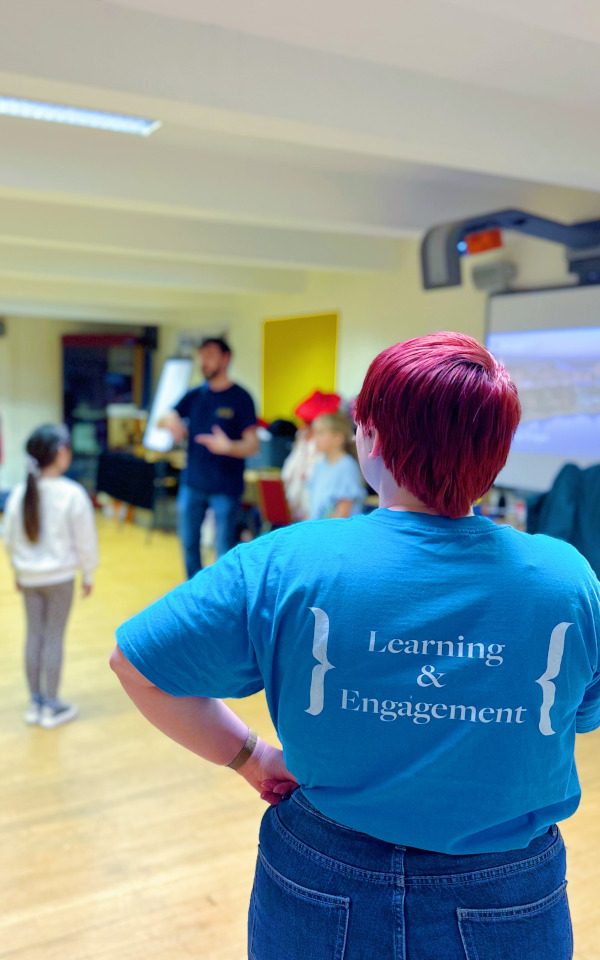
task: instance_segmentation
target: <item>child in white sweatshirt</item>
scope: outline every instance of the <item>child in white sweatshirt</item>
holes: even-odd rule
[[[25,483],[18,484],[9,497],[5,512],[5,530],[6,544],[14,570],[17,589],[23,593],[27,624],[25,663],[30,702],[24,718],[27,723],[38,723],[45,728],[53,728],[77,716],[77,707],[60,700],[58,695],[62,666],[64,633],[72,601],[76,570],[81,570],[83,597],[89,596],[93,586],[93,573],[97,565],[97,542],[93,509],[87,493],[79,484],[63,476],[71,462],[70,436],[66,428],[59,425],[42,425],[33,432],[26,443],[27,463],[27,478]]]

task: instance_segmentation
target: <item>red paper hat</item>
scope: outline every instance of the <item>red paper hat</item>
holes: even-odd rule
[[[341,397],[335,393],[326,394],[316,389],[311,395],[304,400],[295,408],[294,412],[297,417],[309,424],[319,416],[324,414],[333,413],[338,411],[341,403]]]

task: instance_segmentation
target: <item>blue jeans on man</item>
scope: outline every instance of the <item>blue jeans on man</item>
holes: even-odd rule
[[[202,567],[201,556],[200,531],[208,508],[212,509],[215,519],[215,549],[217,558],[221,556],[235,545],[235,526],[239,505],[239,498],[223,494],[206,494],[182,483],[179,491],[177,503],[178,511],[178,533],[182,546],[187,577],[192,578]]]

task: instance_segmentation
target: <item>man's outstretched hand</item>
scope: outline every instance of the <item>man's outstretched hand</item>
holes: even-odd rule
[[[231,452],[233,440],[217,425],[213,425],[212,433],[206,434],[198,434],[194,436],[195,442],[205,447],[212,453],[218,455],[227,455]]]

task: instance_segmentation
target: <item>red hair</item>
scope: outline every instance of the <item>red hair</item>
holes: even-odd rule
[[[512,439],[520,418],[521,410],[516,387],[503,366],[475,339],[460,333],[440,332],[397,344],[383,351],[371,363],[356,402],[355,419],[365,431],[377,429],[383,462],[399,486],[404,486],[427,506],[446,516],[457,518],[468,513],[473,503],[488,490],[506,461]]]

